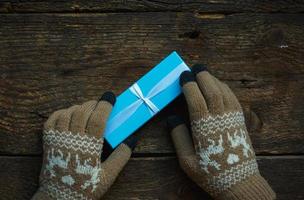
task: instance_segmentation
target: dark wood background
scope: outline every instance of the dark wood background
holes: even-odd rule
[[[249,131],[257,154],[261,172],[277,192],[278,199],[291,200],[304,199],[304,49],[304,1],[296,0],[205,0],[189,1],[162,0],[158,1],[118,0],[97,1],[91,0],[59,0],[55,1],[37,0],[20,1],[16,0],[0,0],[0,167],[0,199],[30,199],[37,187],[42,154],[41,132],[42,124],[53,111],[99,97],[104,91],[111,90],[118,94],[144,74],[173,50],[178,51],[189,65],[196,63],[206,63],[212,73],[230,85],[240,100],[244,108]],[[179,168],[173,146],[165,124],[166,116],[175,112],[186,115],[185,100],[180,97],[137,132],[142,137],[130,161],[104,199],[209,199],[207,195],[190,180]]]

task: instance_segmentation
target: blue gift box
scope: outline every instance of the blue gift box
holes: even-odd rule
[[[112,148],[114,148],[144,124],[156,114],[181,94],[181,88],[179,84],[179,76],[184,71],[190,70],[179,55],[175,52],[172,53],[125,91],[117,97],[117,100],[111,113],[105,129],[105,138]]]

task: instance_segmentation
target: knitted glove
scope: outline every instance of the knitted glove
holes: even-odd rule
[[[99,199],[106,192],[129,159],[132,151],[131,149],[135,146],[135,142],[132,138],[123,143],[103,162],[101,162],[101,155],[103,144],[103,134],[106,122],[114,104],[116,99],[114,94],[109,91],[102,95],[99,101],[89,101],[81,105],[76,105],[69,108],[57,111],[52,114],[44,125],[43,144],[44,151],[43,158],[43,163],[40,175],[40,187],[32,199],[37,200],[53,200],[57,199],[64,200],[80,200]]]
[[[185,72],[180,76],[180,81],[188,106],[190,116],[192,131],[192,140],[186,127],[183,123],[181,119],[175,116],[169,118],[168,123],[179,160],[181,166],[191,179],[192,179],[202,188],[210,194],[213,198],[223,200],[268,200],[275,199],[275,194],[263,177],[260,175],[254,152],[244,121],[244,117],[241,106],[233,93],[227,85],[221,82],[206,71],[206,68],[200,65],[197,65],[192,68],[192,72]]]

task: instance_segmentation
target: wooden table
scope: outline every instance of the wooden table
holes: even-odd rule
[[[42,124],[53,111],[99,97],[105,91],[111,90],[118,94],[139,78],[173,50],[178,51],[189,65],[196,63],[206,63],[212,73],[230,85],[240,100],[244,108],[249,131],[256,151],[261,172],[271,184],[278,195],[278,199],[295,200],[304,198],[304,20],[304,2],[293,0],[270,1],[266,0],[233,0],[229,1],[219,0],[176,1],[166,0],[158,1],[116,0],[102,1],[92,0],[64,1],[29,0],[25,1],[5,0],[0,2],[0,115],[0,199],[29,199],[36,189],[41,162],[42,145],[41,134]],[[192,182],[181,170],[178,164],[173,146],[165,124],[166,118],[170,113],[175,112],[186,115],[185,100],[181,97],[155,117],[137,133],[142,136],[132,158],[104,199],[208,199],[207,195]]]

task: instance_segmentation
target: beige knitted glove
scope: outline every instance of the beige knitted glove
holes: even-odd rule
[[[127,142],[123,143],[103,162],[101,162],[101,155],[103,144],[103,134],[106,122],[109,115],[115,102],[115,95],[110,92],[106,92],[99,101],[89,101],[81,105],[72,106],[72,107],[54,112],[49,118],[45,124],[44,128],[43,141],[44,152],[43,157],[43,163],[40,175],[40,187],[32,199],[37,200],[60,200],[80,200],[99,199],[106,192],[129,159],[135,143],[133,138],[127,140]]]
[[[227,200],[270,200],[275,199],[275,194],[263,177],[260,175],[254,152],[244,121],[244,117],[241,106],[233,93],[227,85],[221,82],[206,71],[206,68],[200,65],[197,65],[192,68],[192,72],[184,72],[181,76],[180,81],[188,106],[190,116],[192,131],[192,139],[186,127],[180,118],[173,116],[168,119],[168,124],[171,129],[171,133],[181,167],[198,185],[216,199]]]

